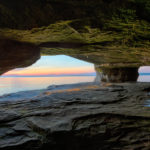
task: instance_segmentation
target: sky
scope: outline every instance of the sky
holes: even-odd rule
[[[150,75],[150,66],[141,66],[138,71],[140,75],[144,74],[142,75],[146,74]]]
[[[42,76],[40,77],[47,76],[65,76],[74,75],[72,76],[84,75],[88,76],[89,75],[95,75],[94,65],[90,63],[76,59],[72,57],[63,55],[57,55],[55,56],[41,56],[41,59],[39,60],[34,64],[28,67],[24,68],[20,68],[12,70],[2,75],[2,77],[25,77],[38,76],[36,77]]]

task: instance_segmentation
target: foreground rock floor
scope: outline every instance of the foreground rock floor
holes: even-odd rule
[[[141,149],[146,150],[150,149],[150,108],[145,106],[150,98],[149,94],[150,88],[150,84],[140,83],[125,83],[123,84],[113,84],[102,86],[95,85],[84,88],[77,88],[66,90],[59,90],[55,92],[47,91],[34,98],[21,101],[0,102],[0,150],[32,150],[36,149],[41,150],[106,150],[110,149],[115,150],[137,150]]]

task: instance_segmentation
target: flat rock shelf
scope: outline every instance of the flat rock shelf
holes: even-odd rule
[[[148,93],[150,90],[150,84],[146,83],[137,83],[107,84],[100,85],[90,85],[79,88],[75,87],[70,89],[52,91],[48,89],[34,98],[18,101],[0,101],[0,150],[50,150],[98,150],[117,149],[121,150],[142,149],[146,150],[150,149],[150,108],[146,106],[146,102],[150,99],[150,95]]]

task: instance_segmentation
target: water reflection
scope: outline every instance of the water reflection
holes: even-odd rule
[[[71,84],[83,82],[93,82],[95,77],[93,76],[69,76],[67,77],[16,77],[0,78],[0,95],[11,93],[14,93],[19,91],[36,90],[40,89],[44,89],[51,85],[67,84]]]
[[[53,84],[69,84],[83,82],[90,82],[94,81],[99,82],[119,82],[117,83],[126,82],[150,82],[150,67],[146,66],[140,67],[142,62],[133,62],[127,59],[117,59],[115,54],[109,55],[104,51],[99,51],[99,49],[89,50],[80,50],[80,48],[73,50],[62,50],[52,49],[45,52],[36,46],[26,43],[21,43],[14,41],[2,40],[4,41],[0,41],[1,47],[0,51],[2,55],[0,55],[0,75],[1,73],[0,82],[0,94],[2,94],[20,91],[46,88]],[[52,56],[57,53],[57,50],[61,55]]]
[[[51,85],[54,84],[58,85],[59,84],[70,84],[84,82],[93,82],[95,78],[96,73],[95,72],[94,65],[68,56],[63,55],[60,55],[56,56],[41,56],[40,60],[39,60],[34,64],[31,66],[24,68],[15,69],[7,72],[3,74],[0,78],[0,94],[12,93],[15,92],[29,90],[41,89],[46,88]]]
[[[2,74],[0,78],[0,95],[8,93],[11,93],[21,91],[40,89],[42,89],[46,88],[51,85],[56,84],[54,85],[65,84],[69,84],[85,82],[112,82],[116,83],[117,81],[118,83],[125,82],[150,82],[150,67],[146,66],[140,67],[135,67],[113,66],[109,66],[105,67],[100,65],[89,63],[72,57],[64,55],[48,56],[41,56],[40,59],[37,61],[39,55],[39,53],[36,54],[36,57],[30,57],[34,54],[30,53],[25,55],[28,56],[28,59],[25,58],[23,62],[22,60],[21,66],[25,66],[28,64],[29,66],[24,68],[17,68],[9,71]],[[13,65],[9,68],[15,67],[18,67],[18,65],[11,63],[7,63]],[[32,62],[38,61],[36,63],[32,64]],[[34,59],[32,61],[32,58],[36,58]],[[19,65],[19,61],[15,61],[18,62]],[[88,57],[87,60],[88,62]]]

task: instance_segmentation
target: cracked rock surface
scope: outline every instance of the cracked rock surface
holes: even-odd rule
[[[149,94],[150,88],[150,84],[142,83],[125,83],[121,84],[113,84],[102,86],[97,85],[79,88],[80,89],[75,88],[71,90],[67,90],[52,92],[48,89],[44,92],[33,98],[20,101],[0,101],[0,150],[35,150],[49,150],[47,149],[56,150],[106,150],[110,149],[115,150],[121,150],[142,149],[146,150],[150,149],[150,108],[145,106],[150,98]]]

